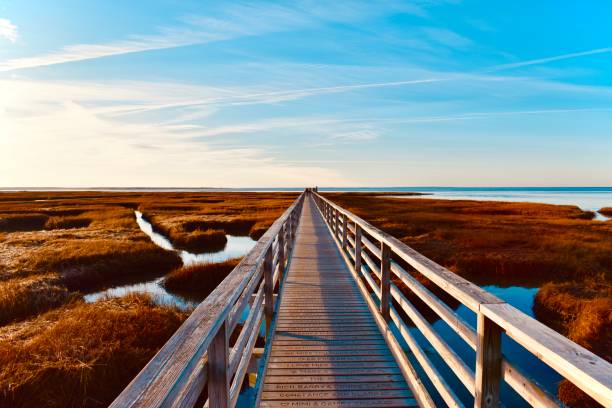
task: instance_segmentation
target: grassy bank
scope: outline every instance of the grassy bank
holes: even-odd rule
[[[174,309],[155,305],[146,296],[129,296],[119,299],[106,300],[90,304],[78,301],[30,320],[0,328],[0,406],[23,407],[103,407],[108,405],[131,380],[174,332],[185,318],[186,314]]]
[[[163,285],[170,290],[182,292],[196,292],[206,295],[216,288],[235,267],[240,262],[240,258],[236,258],[217,263],[204,263],[181,267],[176,269],[171,272],[164,278]]]
[[[604,207],[599,210],[599,214],[600,213],[608,217],[612,217],[612,207]]]

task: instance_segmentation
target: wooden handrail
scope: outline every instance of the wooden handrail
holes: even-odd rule
[[[269,329],[276,300],[273,291],[276,283],[282,276],[288,256],[291,252],[301,209],[307,192],[303,192],[273,224],[259,240],[253,248],[221,283],[191,314],[168,341],[112,403],[110,407],[193,407],[204,389],[208,385],[208,405],[212,407],[234,407],[264,318],[266,326],[266,348],[269,347]],[[257,294],[233,349],[228,343],[230,336],[254,294]]]
[[[315,191],[311,191],[317,205],[344,257],[358,276],[364,279],[379,306],[379,322],[384,325],[386,338],[392,350],[397,343],[387,333],[399,332],[429,377],[439,375],[431,363],[407,330],[391,299],[395,302],[420,330],[474,397],[474,407],[497,407],[500,403],[500,384],[503,380],[533,406],[558,406],[559,402],[503,358],[501,338],[504,333],[601,404],[612,407],[612,364],[573,342],[493,295],[422,255],[402,242],[320,195]],[[391,281],[393,275],[398,278],[436,313],[471,347],[476,350],[475,372],[471,371],[446,343],[433,330],[416,309]],[[473,328],[443,302],[405,271],[393,258],[402,260],[477,315],[477,327]],[[446,382],[438,378],[429,378],[448,406],[462,406]],[[426,401],[428,397],[422,390],[422,384],[407,370],[405,376],[416,395]],[[396,324],[397,331],[392,331],[386,324]],[[372,279],[372,274],[379,280],[380,286]],[[371,242],[367,236],[378,243]]]

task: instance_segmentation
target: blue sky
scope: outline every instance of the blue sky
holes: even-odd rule
[[[523,186],[612,185],[612,3],[597,1],[402,1],[326,2],[304,1],[273,2],[133,1],[0,1],[0,186],[333,186]]]

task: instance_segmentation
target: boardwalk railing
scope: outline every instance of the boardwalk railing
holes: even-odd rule
[[[270,327],[276,300],[274,289],[277,283],[281,281],[287,259],[292,249],[301,209],[306,191],[274,223],[251,250],[225,279],[192,313],[176,332],[111,405],[111,407],[192,407],[200,401],[211,407],[233,407],[236,403],[253,354],[254,347],[264,320],[266,327],[266,348],[271,334]],[[244,313],[248,313],[236,340],[230,345],[230,337],[242,319]]]
[[[407,317],[427,340],[474,398],[474,407],[497,407],[500,403],[500,385],[503,380],[532,406],[558,406],[556,399],[548,394],[504,358],[501,337],[505,334],[604,406],[612,408],[612,365],[498,298],[423,256],[400,241],[313,191],[317,204],[345,259],[350,265],[363,293],[374,312],[374,316],[420,405],[435,406],[430,396],[402,348],[397,336],[401,337],[447,406],[458,407],[465,406],[410,332],[403,316]],[[394,282],[399,280],[452,328],[467,345],[477,352],[474,371],[438,333]],[[419,272],[436,286],[477,315],[477,328],[473,327],[403,267],[400,263]]]

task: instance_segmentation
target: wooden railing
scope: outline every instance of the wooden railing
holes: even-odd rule
[[[532,406],[558,407],[559,402],[504,358],[501,339],[504,333],[601,404],[612,408],[612,365],[498,298],[425,257],[405,244],[315,192],[313,196],[346,261],[351,267],[363,294],[374,312],[374,316],[417,399],[421,406],[435,406],[432,398],[402,348],[397,336],[403,340],[443,401],[450,407],[465,406],[411,333],[402,315],[406,316],[436,351],[473,397],[475,407],[497,407],[500,403],[500,385],[503,380]],[[417,308],[394,283],[393,279],[400,281],[452,328],[467,345],[476,351],[476,364],[468,365],[433,328]],[[473,327],[399,264],[401,263],[419,272],[441,290],[477,314],[477,328]]]
[[[111,405],[111,407],[193,407],[199,400],[211,407],[232,407],[236,404],[262,325],[265,320],[266,351],[268,348],[276,297],[273,292],[276,284],[282,281],[287,259],[291,252],[303,202],[306,193],[302,193],[296,201],[274,223],[251,250],[225,279],[192,313],[176,332]],[[248,307],[248,314],[235,341],[230,346],[230,336],[234,332]],[[259,366],[265,366],[265,360]],[[263,356],[268,356],[265,350]]]

